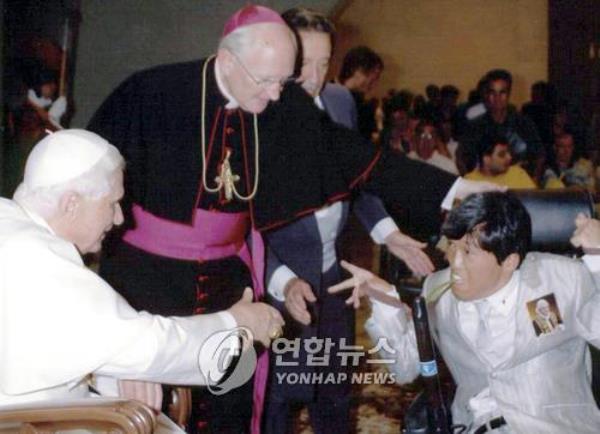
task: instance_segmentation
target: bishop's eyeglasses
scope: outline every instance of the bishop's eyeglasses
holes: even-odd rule
[[[248,69],[239,57],[232,51],[228,50],[236,60],[241,67],[245,73],[251,80],[255,85],[264,89],[270,88],[276,85],[281,89],[287,84],[295,81],[297,77],[291,76],[280,80],[270,78],[260,79],[256,78]]]

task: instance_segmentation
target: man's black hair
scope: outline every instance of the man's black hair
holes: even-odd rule
[[[419,118],[420,119],[418,123],[415,128],[415,133],[418,137],[422,134],[426,126],[432,126],[434,131],[438,138],[443,138],[443,132],[442,127],[440,122],[432,116],[424,116]]]
[[[339,75],[340,82],[343,83],[353,75],[356,71],[360,69],[367,73],[377,69],[383,69],[384,67],[383,61],[379,55],[371,49],[365,46],[360,46],[352,48],[348,51],[343,60],[342,66]]]
[[[512,76],[510,72],[504,69],[495,69],[488,72],[485,77],[485,83],[486,91],[488,90],[491,83],[495,81],[502,80],[507,82],[509,93],[512,88]]]
[[[510,148],[509,143],[506,136],[500,134],[490,133],[485,133],[481,138],[477,146],[477,155],[479,167],[483,167],[483,159],[485,156],[489,156],[493,154],[495,147],[499,144],[504,144]]]
[[[295,64],[294,74],[295,78],[300,76],[303,62],[304,50],[299,32],[302,31],[311,31],[325,33],[329,36],[331,45],[331,53],[333,51],[335,40],[335,26],[326,16],[312,9],[301,7],[296,7],[287,10],[281,14],[282,18],[293,31],[299,48]]]
[[[572,167],[574,163],[582,157],[583,153],[581,142],[577,133],[572,127],[566,126],[562,133],[555,135],[553,144],[555,148],[557,141],[566,136],[572,137],[573,145],[573,150],[570,162],[569,163],[569,167]],[[556,158],[556,153],[554,148],[551,153],[548,157],[548,166],[555,171],[556,174],[560,174],[560,170],[557,163]]]
[[[425,89],[425,92],[427,97],[430,101],[436,98],[436,97],[440,97],[440,88],[438,85],[432,84],[428,84]]]
[[[390,116],[396,111],[404,111],[409,112],[412,104],[413,96],[411,93],[403,90],[403,91],[396,92],[389,98],[384,102],[384,106],[383,108],[385,116]]]
[[[452,85],[445,85],[443,86],[442,86],[440,91],[442,99],[450,98],[452,97],[457,99],[460,93],[459,89],[456,86]]]
[[[334,25],[324,14],[308,8],[300,7],[296,7],[287,10],[281,15],[285,22],[295,31],[314,31],[328,34],[330,38],[332,49],[333,49],[336,30]]]
[[[442,234],[451,240],[457,240],[468,234],[474,235],[481,249],[492,253],[496,258],[499,265],[511,254],[516,252],[520,257],[519,265],[529,250],[531,242],[531,219],[528,212],[519,200],[513,195],[509,193],[493,192],[471,194],[456,208],[451,211],[442,227]]]

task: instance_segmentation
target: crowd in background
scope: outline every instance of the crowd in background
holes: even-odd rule
[[[368,47],[356,47],[349,51],[343,61],[338,80],[352,92],[357,104],[359,130],[363,135],[386,148],[429,163],[449,172],[462,175],[469,179],[487,180],[507,185],[511,188],[551,188],[582,187],[595,194],[600,186],[599,154],[600,140],[593,122],[586,124],[578,108],[558,96],[554,85],[544,81],[538,81],[531,86],[531,100],[519,108],[511,103],[512,74],[504,69],[492,69],[480,79],[475,89],[469,91],[467,101],[460,103],[461,90],[451,84],[428,84],[423,93],[407,89],[389,89],[383,99],[367,98],[369,91],[373,89],[384,69],[382,58]]]

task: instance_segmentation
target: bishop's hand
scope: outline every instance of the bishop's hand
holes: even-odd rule
[[[404,262],[413,273],[419,276],[428,275],[434,271],[434,266],[427,254],[423,250],[427,244],[418,241],[396,230],[385,238],[385,243],[389,251],[395,256]]]

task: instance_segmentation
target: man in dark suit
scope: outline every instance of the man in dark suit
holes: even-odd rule
[[[326,367],[315,366],[306,348],[311,339],[331,339],[336,350],[342,341],[351,346],[354,340],[354,314],[342,297],[327,294],[325,288],[342,280],[341,270],[336,255],[339,245],[339,236],[346,222],[350,206],[349,196],[327,200],[322,206],[284,226],[264,232],[268,247],[266,278],[267,289],[276,306],[293,318],[288,324],[285,337],[289,340],[274,344],[264,428],[266,433],[288,432],[291,428],[291,404],[307,404],[315,433],[336,432],[343,433],[349,430],[349,413],[350,385],[347,381],[330,384],[289,384],[286,380],[288,374],[347,373],[349,367],[342,366],[338,357],[330,357]],[[330,118],[351,128],[356,127],[355,106],[349,91],[338,85],[327,85],[323,88],[332,48],[333,26],[323,15],[306,9],[293,9],[282,14],[285,20],[297,33],[302,45],[302,69],[299,81],[304,89]],[[375,171],[373,180],[365,186],[380,195],[398,200],[399,194],[407,202],[411,196],[420,198],[422,207],[430,207],[432,213],[438,213],[441,202],[456,182],[455,177],[405,158],[388,155]],[[380,199],[364,190],[359,192],[354,201],[354,211],[375,242],[385,245],[417,274],[428,274],[433,266],[421,249],[424,245],[401,233],[387,213]],[[419,196],[414,189],[414,178],[424,172],[432,174]],[[286,345],[295,347],[291,355],[282,354]],[[302,165],[295,164],[294,170],[302,172]],[[297,198],[290,194],[287,201],[294,202]],[[424,206],[423,196],[431,201]],[[323,351],[317,351],[317,357],[323,357]],[[343,150],[345,143],[339,143]]]
[[[323,289],[341,280],[341,272],[336,256],[339,245],[339,237],[347,219],[350,206],[347,199],[332,202],[284,227],[265,233],[268,244],[267,275],[267,288],[277,306],[294,319],[286,334],[286,338],[293,339],[300,337],[299,366],[287,367],[278,362],[279,356],[273,356],[265,419],[265,433],[282,433],[290,430],[292,404],[307,404],[315,432],[347,432],[349,428],[349,405],[350,383],[327,385],[292,385],[280,380],[285,373],[318,372],[319,368],[310,365],[304,346],[309,338],[332,338],[336,348],[342,338],[350,346],[354,340],[354,311],[346,306],[342,297],[328,295]],[[283,14],[284,19],[298,32],[303,46],[302,72],[300,79],[303,88],[333,120],[356,130],[356,113],[354,101],[349,91],[341,85],[329,84],[322,90],[331,55],[333,26],[324,16],[304,9],[293,9]],[[409,262],[416,273],[427,273],[431,271],[431,263],[421,250],[422,244],[402,235],[385,211],[381,201],[369,193],[361,192],[355,202],[354,209],[360,220],[376,242],[388,242],[391,248],[396,243],[406,259],[414,259]],[[339,366],[332,356],[326,372],[346,372],[349,367]],[[293,358],[283,356],[281,361],[294,364]]]

